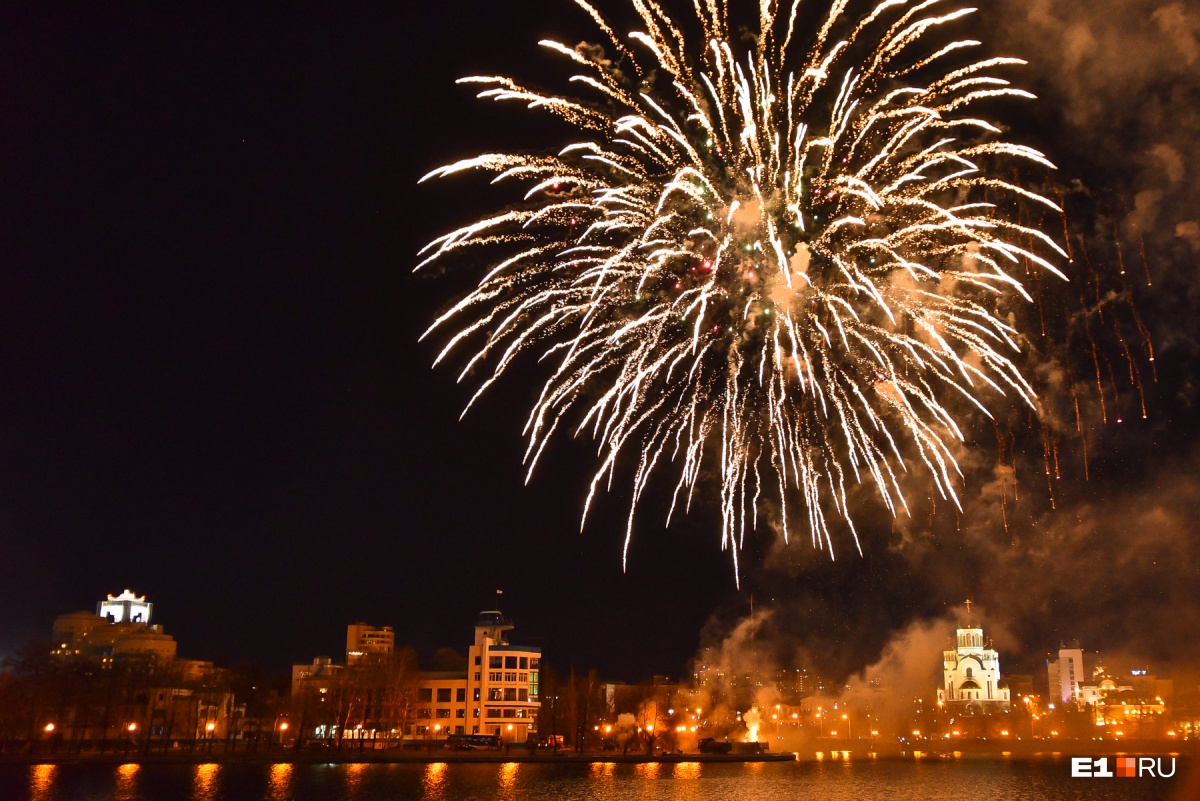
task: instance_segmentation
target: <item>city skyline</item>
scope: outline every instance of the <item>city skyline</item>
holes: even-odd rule
[[[1062,17],[1035,18],[1011,3],[990,10],[998,47],[1031,61],[1023,80],[1041,97],[1026,110],[999,114],[1016,134],[1051,154],[1065,183],[1081,181],[1095,205],[1077,235],[1129,247],[1129,285],[1155,348],[1156,383],[1145,370],[1145,420],[1115,341],[1101,384],[1115,387],[1111,420],[1096,422],[1088,456],[1064,447],[1058,468],[1043,467],[1041,443],[996,444],[983,428],[961,512],[915,497],[911,517],[865,513],[862,557],[844,540],[834,562],[800,538],[784,549],[768,526],[747,541],[740,592],[713,526],[718,504],[701,491],[695,513],[660,529],[670,492],[654,490],[623,572],[621,554],[627,496],[602,497],[582,535],[578,523],[595,448],[585,439],[554,443],[539,474],[525,484],[517,412],[528,407],[532,385],[516,381],[457,420],[472,390],[429,366],[437,350],[416,340],[468,276],[413,277],[418,247],[479,209],[460,186],[416,186],[421,174],[488,144],[547,150],[562,139],[553,124],[479,104],[454,79],[477,72],[537,75],[552,68],[535,47],[544,35],[577,42],[591,31],[571,4],[536,0],[518,18],[489,4],[364,11],[364,16],[243,9],[221,20],[169,9],[139,14],[24,12],[6,34],[4,96],[11,111],[2,147],[10,178],[0,214],[6,288],[0,301],[0,465],[1,582],[12,595],[0,656],[11,656],[60,612],[91,608],[99,594],[130,586],[154,601],[156,617],[198,658],[283,667],[327,650],[350,620],[393,626],[397,638],[429,652],[503,588],[504,607],[558,667],[591,666],[626,678],[679,673],[705,645],[723,642],[756,608],[776,662],[809,661],[831,676],[854,676],[919,624],[952,619],[967,596],[998,621],[997,646],[1025,665],[1072,639],[1105,652],[1127,650],[1157,664],[1193,664],[1200,655],[1200,597],[1189,572],[1200,554],[1196,387],[1200,317],[1191,278],[1197,253],[1195,125],[1177,91],[1196,82],[1183,67],[1189,28],[1098,6],[1079,13],[1094,42],[1079,41],[1074,64],[1038,39],[1077,31]],[[1099,47],[1124,26],[1144,68],[1121,78],[1139,86],[1101,136],[1095,122],[1123,83],[1096,65]],[[1168,29],[1161,55],[1144,52]],[[1137,236],[1148,251],[1144,277]],[[1092,291],[1082,269],[1071,278]]]

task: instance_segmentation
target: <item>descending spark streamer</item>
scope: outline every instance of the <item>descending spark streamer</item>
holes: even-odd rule
[[[585,134],[556,155],[486,154],[437,169],[421,180],[479,170],[528,185],[522,203],[437,238],[424,249],[418,269],[458,252],[499,251],[475,289],[439,317],[429,329],[456,328],[435,364],[466,343],[476,343],[459,380],[485,365],[491,370],[467,408],[527,350],[533,350],[550,372],[525,425],[529,475],[560,425],[596,438],[600,459],[582,517],[602,485],[610,485],[622,453],[635,463],[625,543],[626,558],[638,503],[654,470],[673,463],[678,471],[670,514],[690,505],[710,461],[718,468],[723,542],[735,558],[767,495],[779,506],[785,540],[796,499],[815,547],[832,549],[830,514],[845,520],[861,552],[849,508],[848,487],[867,481],[893,515],[906,509],[900,476],[923,463],[940,496],[958,505],[956,448],[964,439],[960,406],[988,414],[988,403],[1009,394],[1034,408],[1035,392],[1013,361],[1022,338],[1003,308],[1013,298],[1031,299],[1015,274],[1022,261],[1062,277],[1050,259],[1067,256],[1042,230],[1022,224],[1016,210],[1031,203],[1058,212],[1055,202],[1004,177],[1018,164],[1054,169],[1041,152],[1001,140],[997,126],[968,112],[979,100],[1033,96],[992,73],[1023,62],[1010,58],[970,58],[974,39],[927,46],[926,37],[974,11],[941,9],[941,0],[885,0],[861,16],[849,13],[850,0],[835,0],[804,43],[797,6],[760,0],[758,40],[739,54],[722,0],[694,2],[704,46],[692,49],[681,27],[653,0],[632,0],[644,28],[622,39],[587,0],[577,0],[621,56],[613,65],[595,47],[540,43],[573,62],[586,100],[535,91],[504,77],[470,77],[484,99],[514,100],[558,114]]]

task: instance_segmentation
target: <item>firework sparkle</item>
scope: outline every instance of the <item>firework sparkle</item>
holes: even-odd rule
[[[856,13],[850,0],[836,0],[811,29],[801,21],[798,6],[761,1],[754,41],[741,47],[722,2],[699,0],[685,27],[652,0],[632,0],[643,29],[620,37],[595,7],[578,0],[619,57],[612,63],[595,47],[540,42],[579,70],[569,79],[578,97],[530,89],[507,77],[477,76],[459,81],[481,87],[479,98],[518,102],[562,117],[582,135],[553,155],[489,153],[438,168],[422,181],[481,170],[525,189],[519,203],[432,240],[417,269],[461,255],[489,265],[475,288],[436,319],[425,335],[453,329],[434,364],[468,350],[459,379],[485,374],[467,409],[523,354],[532,350],[548,374],[525,423],[527,480],[557,431],[592,436],[599,446],[599,463],[584,504],[584,521],[598,490],[612,485],[622,456],[634,466],[623,558],[627,558],[638,503],[655,471],[671,472],[674,491],[667,522],[710,483],[719,488],[723,544],[734,557],[767,502],[777,506],[785,541],[795,514],[815,545],[833,552],[832,519],[843,519],[861,552],[847,491],[867,481],[892,515],[907,511],[901,477],[916,467],[929,471],[939,496],[958,505],[963,417],[1011,400],[1036,408],[1035,390],[1015,363],[1024,339],[1005,309],[1031,299],[1016,272],[1019,264],[1062,277],[1054,262],[1067,254],[1036,226],[1023,224],[1018,210],[1031,206],[1058,212],[1056,202],[1019,182],[1019,171],[1054,169],[1043,153],[1004,140],[1001,129],[972,111],[999,98],[1032,98],[1000,75],[1023,61],[1000,57],[971,58],[981,42],[938,38],[974,11],[936,1],[887,0]]]

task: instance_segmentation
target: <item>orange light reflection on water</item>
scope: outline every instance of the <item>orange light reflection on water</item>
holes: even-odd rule
[[[57,766],[51,764],[31,765],[29,776],[30,784],[30,801],[50,801],[54,796],[54,788]]]
[[[217,801],[218,777],[219,765],[211,763],[195,766],[193,774],[193,788],[192,797],[193,801]]]
[[[440,799],[445,798],[447,763],[436,762],[426,765],[421,779],[424,799]]]
[[[363,780],[363,773],[366,767],[365,763],[351,763],[343,766],[344,772],[344,781],[346,792],[345,797],[351,799],[357,797],[361,791]]]
[[[293,766],[289,763],[278,763],[271,766],[268,787],[268,801],[288,801],[291,797],[291,783],[293,771]]]
[[[135,801],[137,797],[137,776],[140,765],[132,763],[120,765],[117,770],[116,785],[114,796],[115,801]]]

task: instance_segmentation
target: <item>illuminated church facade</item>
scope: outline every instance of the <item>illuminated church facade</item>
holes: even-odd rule
[[[982,628],[972,622],[967,622],[964,627],[958,628],[956,634],[956,648],[943,651],[943,686],[938,691],[938,704],[965,712],[984,713],[1004,711],[1010,708],[1010,689],[1001,677],[998,653],[984,637]],[[969,616],[971,606],[968,600],[967,607]]]

